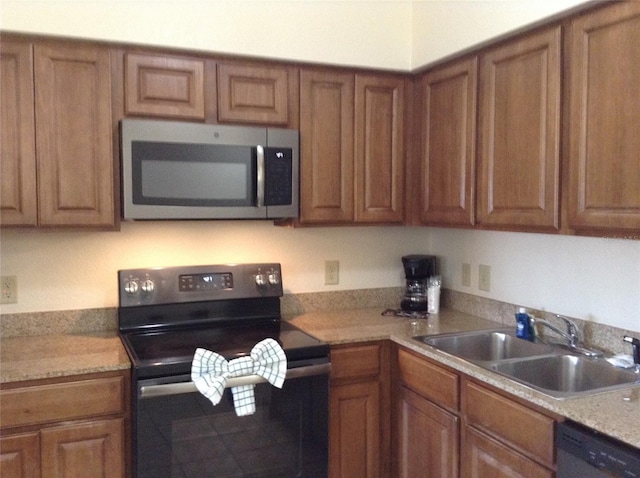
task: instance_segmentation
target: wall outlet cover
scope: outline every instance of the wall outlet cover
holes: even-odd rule
[[[13,304],[17,303],[17,276],[1,276],[0,281],[1,289],[0,304]]]
[[[339,284],[339,260],[326,260],[325,263],[325,285],[335,285]]]
[[[478,286],[480,291],[490,292],[490,284],[491,266],[481,264],[479,267],[479,281]]]

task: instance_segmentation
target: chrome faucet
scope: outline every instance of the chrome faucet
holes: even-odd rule
[[[571,350],[586,356],[593,357],[599,357],[603,355],[600,351],[588,349],[582,346],[580,333],[577,324],[571,320],[561,315],[556,314],[556,317],[564,322],[566,326],[566,331],[562,330],[558,327],[544,319],[536,318],[532,319],[535,331],[535,325],[538,324],[545,326],[566,340],[567,343],[559,344],[567,347]]]

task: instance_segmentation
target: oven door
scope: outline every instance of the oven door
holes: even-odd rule
[[[222,401],[216,406],[198,392],[188,376],[138,381],[134,411],[134,476],[138,478],[261,477],[326,477],[328,468],[328,383],[330,363],[289,369],[282,390],[263,382],[255,385],[256,414],[240,417],[236,415],[230,388],[225,391]]]

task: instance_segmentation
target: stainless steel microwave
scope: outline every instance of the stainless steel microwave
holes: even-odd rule
[[[298,217],[299,207],[299,131],[283,129],[218,125],[135,119],[121,120],[122,198],[124,219],[139,220],[212,219],[269,219]]]

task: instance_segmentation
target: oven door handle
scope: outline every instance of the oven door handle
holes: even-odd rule
[[[151,385],[146,385],[139,388],[138,396],[142,399],[198,392],[198,391],[193,381],[167,384]],[[286,380],[301,378],[319,375],[325,375],[330,373],[331,367],[331,363],[322,363],[324,364],[313,365],[290,369],[287,369]],[[245,385],[253,385],[267,382],[267,380],[258,375],[248,375],[246,376],[229,378],[226,383],[226,388],[230,388]]]

